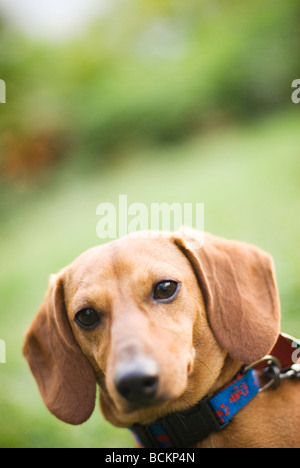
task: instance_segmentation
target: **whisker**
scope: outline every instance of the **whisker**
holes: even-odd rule
[[[212,375],[213,375],[213,372],[212,371],[206,363],[199,358],[195,357],[195,360],[199,361],[199,362],[205,366]]]

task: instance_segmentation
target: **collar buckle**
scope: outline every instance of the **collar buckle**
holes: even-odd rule
[[[252,364],[245,367],[243,371],[245,373],[251,369],[258,367],[262,364],[266,363],[267,367],[263,369],[264,374],[269,380],[264,386],[259,389],[259,393],[265,392],[267,390],[271,388],[276,389],[280,385],[281,379],[281,364],[279,360],[275,357],[270,355],[268,355],[258,361],[257,361]]]
[[[220,424],[209,402],[213,395],[208,395],[190,410],[179,413],[175,413],[164,419],[163,423],[165,428],[169,434],[175,446],[180,447],[184,447],[192,445],[206,438],[212,431],[219,432],[223,430],[229,423]]]

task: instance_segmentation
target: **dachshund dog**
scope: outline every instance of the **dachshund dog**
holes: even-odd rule
[[[46,298],[26,335],[23,351],[36,381],[45,404],[56,417],[67,423],[77,425],[87,420],[94,410],[97,383],[100,387],[101,409],[106,419],[116,426],[130,428],[139,425],[145,426],[174,414],[187,411],[208,395],[218,391],[228,384],[243,366],[259,360],[269,353],[277,342],[280,330],[280,305],[272,258],[255,246],[206,234],[203,244],[200,240],[200,233],[190,228],[167,236],[160,233],[132,235],[89,250],[56,275],[52,276]],[[191,446],[200,448],[293,447],[300,447],[300,381],[290,379],[281,383],[277,389],[259,393],[237,414],[222,432],[213,431],[202,440],[196,441]]]

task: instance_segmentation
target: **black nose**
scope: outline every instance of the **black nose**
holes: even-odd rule
[[[115,386],[119,394],[130,403],[139,406],[146,405],[153,401],[157,393],[159,384],[158,367],[156,363],[150,359],[146,358],[125,363],[119,366],[114,379]]]

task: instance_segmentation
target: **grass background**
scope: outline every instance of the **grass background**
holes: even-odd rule
[[[7,363],[1,365],[0,415],[5,424],[0,424],[0,447],[131,447],[133,442],[128,431],[115,429],[104,421],[97,409],[89,422],[74,428],[58,421],[47,412],[21,353],[23,334],[35,314],[47,288],[49,274],[57,271],[70,262],[84,250],[99,243],[96,234],[96,206],[103,201],[118,202],[119,194],[128,194],[128,204],[139,201],[148,205],[152,202],[163,200],[170,203],[174,201],[205,203],[205,226],[207,230],[221,236],[247,241],[258,245],[272,254],[275,260],[282,305],[283,322],[282,330],[300,337],[299,305],[300,297],[299,279],[300,271],[299,235],[300,227],[299,213],[300,203],[299,114],[293,109],[287,113],[222,132],[212,133],[201,139],[196,137],[178,145],[157,150],[141,160],[139,152],[126,160],[126,164],[106,170],[101,174],[79,174],[74,166],[71,175],[69,166],[62,165],[55,177],[44,181],[42,192],[39,186],[26,198],[21,207],[15,206],[15,216],[1,226],[0,256],[1,260],[0,281],[1,312],[0,321],[1,338],[7,342]]]

